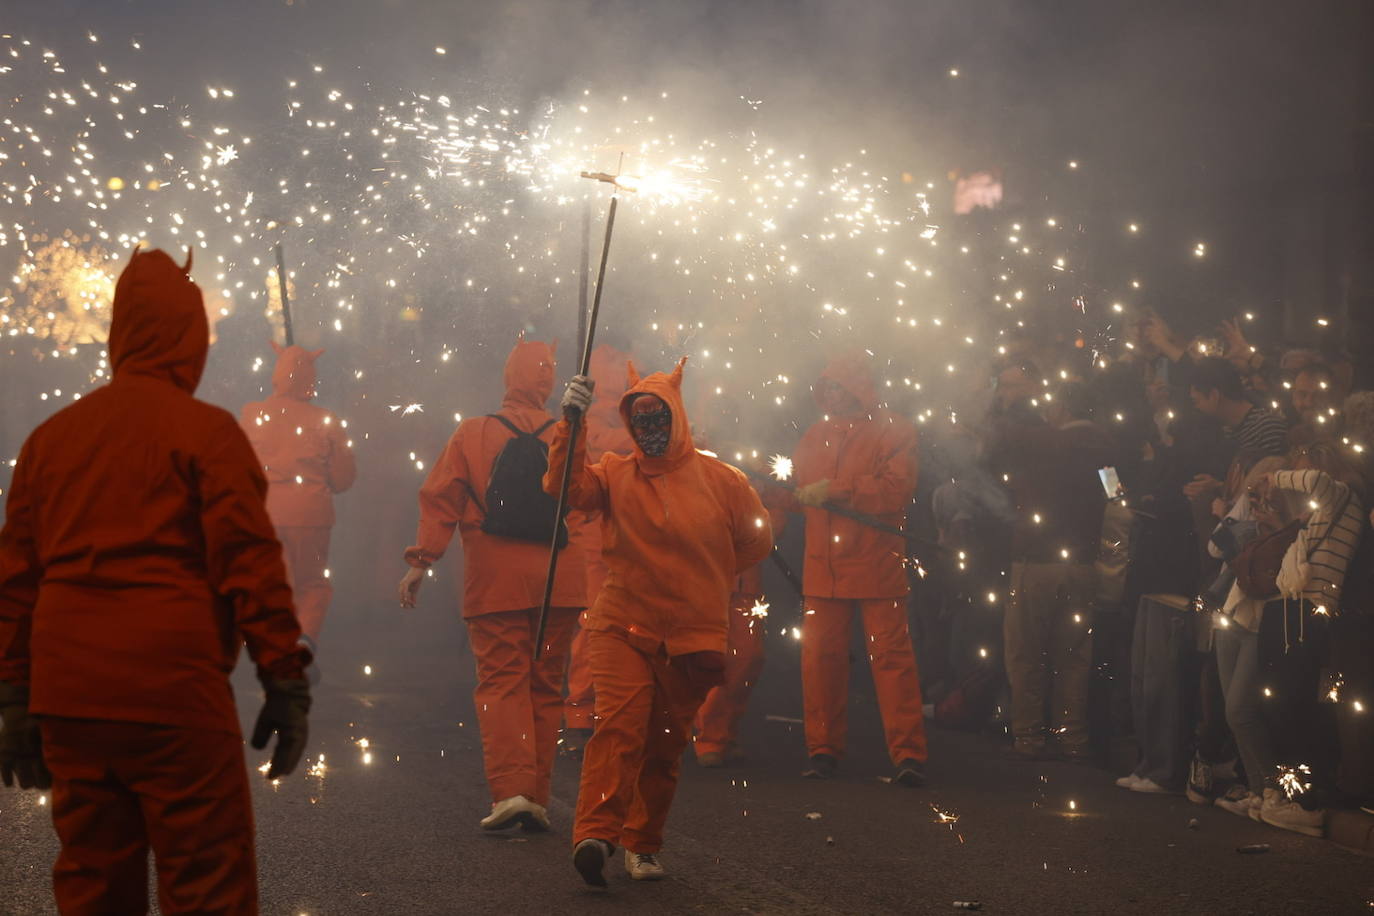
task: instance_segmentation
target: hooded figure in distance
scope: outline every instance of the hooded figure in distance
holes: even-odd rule
[[[284,550],[285,564],[295,597],[298,616],[308,648],[314,653],[333,592],[327,574],[330,534],[334,522],[333,495],[349,490],[356,477],[355,463],[345,424],[328,411],[309,402],[315,397],[316,361],[324,350],[308,351],[298,346],[284,347],[271,343],[278,359],[273,375],[273,394],[264,401],[249,403],[243,409],[240,421],[270,482],[266,506]]]
[[[505,366],[506,393],[499,413],[462,420],[421,487],[417,543],[404,553],[411,568],[399,586],[402,607],[413,607],[426,569],[443,556],[456,528],[463,545],[463,613],[477,665],[478,682],[474,694],[493,809],[479,824],[486,831],[518,826],[539,832],[549,828],[547,809],[561,716],[564,669],[577,617],[586,603],[585,560],[575,538],[562,550],[541,657],[535,661],[534,652],[556,508],[540,487],[555,420],[545,407],[554,385],[555,353],[552,345],[520,339]],[[575,517],[568,520],[569,530],[586,523]]]
[[[230,413],[192,398],[208,354],[208,326],[200,291],[183,268],[161,251],[136,252],[116,284],[109,343],[113,380],[55,414],[28,437],[16,465],[0,547],[0,769],[8,786],[16,774],[22,787],[52,785],[52,816],[62,847],[53,873],[57,905],[62,912],[146,912],[148,847],[157,858],[162,913],[257,912],[252,806],[239,726],[229,678],[245,641],[268,697],[252,738],[261,749],[274,731],[279,737],[268,775],[273,779],[291,772],[303,754],[310,697],[303,671],[311,656],[302,648],[281,552],[264,505],[267,486],[251,447]]]
[[[807,777],[830,778],[846,750],[850,630],[854,610],[861,615],[890,758],[895,767],[898,785],[923,785],[926,750],[921,692],[905,606],[909,589],[904,562],[907,551],[903,538],[826,510],[827,504],[873,515],[888,526],[901,527],[917,485],[917,437],[912,423],[880,407],[866,357],[858,353],[833,359],[813,389],[823,416],[806,431],[794,455],[795,496],[786,493],[778,502],[790,510],[803,509],[806,521],[804,578],[805,612],[802,640],[802,666],[806,739],[811,763]]]
[[[558,425],[544,486],[551,495],[559,492],[569,447],[574,455],[568,491],[572,507],[600,514],[606,581],[584,619],[598,724],[585,750],[574,831],[574,864],[588,885],[605,887],[604,866],[616,845],[624,845],[626,871],[637,880],[664,877],[657,855],[677,783],[680,759],[691,736],[692,721],[708,692],[724,680],[731,591],[738,576],[764,559],[773,545],[768,515],[742,472],[695,450],[681,392],[684,359],[671,374],[656,373],[641,379],[631,365],[628,389],[619,402],[621,421],[636,443],[632,456],[606,454],[595,465],[586,463],[586,426],[579,423],[577,441],[571,442],[571,416],[592,407],[594,381],[575,376],[563,397],[565,419]]]
[[[587,460],[594,465],[606,453],[628,456],[634,452],[634,442],[620,415],[620,400],[626,386],[625,369],[630,356],[608,344],[602,344],[592,352],[590,371],[596,387],[595,399],[585,418],[587,429]],[[579,625],[571,647],[568,671],[568,688],[564,713],[565,735],[562,749],[567,753],[579,756],[591,733],[594,722],[594,692],[585,649],[588,632]],[[601,554],[602,541],[599,515],[593,513],[587,516],[588,522],[574,534],[581,538],[587,565],[588,607],[593,604],[606,578],[607,570]]]

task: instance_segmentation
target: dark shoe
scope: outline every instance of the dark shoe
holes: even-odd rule
[[[912,788],[923,787],[926,783],[926,779],[924,763],[913,759],[907,759],[899,763],[893,783]]]
[[[581,841],[575,847],[573,861],[574,866],[588,886],[605,889],[608,885],[604,873],[604,867],[614,848],[610,843],[604,840],[588,838]]]
[[[581,759],[586,745],[592,734],[593,729],[585,728],[564,728],[561,734],[558,751],[559,755],[571,759]]]
[[[815,754],[810,757],[810,767],[802,773],[804,778],[821,780],[834,778],[838,764],[837,758],[827,754]]]
[[[1214,789],[1213,768],[1199,756],[1195,754],[1190,764],[1186,790],[1186,796],[1191,803],[1202,805],[1212,805],[1217,795]]]

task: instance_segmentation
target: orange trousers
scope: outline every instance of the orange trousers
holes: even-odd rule
[[[639,853],[655,853],[662,848],[664,828],[677,786],[681,757],[690,739],[692,721],[708,690],[694,686],[680,667],[674,667],[662,647],[653,656],[633,646],[620,635],[607,631],[588,632],[588,656],[596,691],[597,726],[584,752],[573,839],[574,844],[588,838],[601,839]]]
[[[850,631],[854,607],[859,606],[889,754],[894,765],[909,759],[925,762],[927,753],[920,685],[904,601],[891,599],[862,600],[807,598],[802,640],[802,667],[805,728],[808,753],[843,757],[846,745]]]
[[[764,665],[763,620],[753,616],[754,598],[736,595],[730,613],[730,625],[724,684],[711,690],[698,712],[695,725],[697,734],[694,746],[695,753],[723,753],[736,742],[738,724],[746,712],[750,696]]]
[[[304,634],[314,641],[318,641],[332,595],[332,586],[325,574],[327,570],[331,528],[326,526],[282,526],[275,530],[283,546],[283,555],[289,582],[292,587],[297,617]]]
[[[474,698],[483,745],[485,771],[494,803],[520,794],[543,806],[548,804],[562,705],[561,686],[566,659],[579,608],[552,608],[547,625],[543,653],[538,663],[532,658],[539,613],[538,608],[481,615],[466,620],[478,671]]]
[[[592,729],[595,724],[593,683],[586,650],[588,632],[579,623],[572,641],[569,656],[567,679],[567,696],[564,703],[563,718],[565,728]]]
[[[234,734],[152,724],[44,717],[41,723],[45,759],[53,775],[52,817],[62,847],[53,870],[57,909],[65,916],[147,913],[148,855],[150,847],[156,861],[159,902],[163,914],[254,914],[258,912],[252,804],[241,737]]]

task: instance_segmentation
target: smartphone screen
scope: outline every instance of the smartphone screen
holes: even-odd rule
[[[1105,467],[1099,469],[1098,473],[1108,500],[1123,498],[1125,494],[1115,467]]]

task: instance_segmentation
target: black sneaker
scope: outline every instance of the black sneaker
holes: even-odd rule
[[[580,841],[575,847],[573,861],[574,866],[588,886],[599,888],[606,888],[608,883],[604,875],[604,865],[613,851],[613,846],[607,841],[590,838]]]
[[[1191,803],[1202,805],[1210,805],[1214,803],[1216,793],[1214,789],[1213,768],[1199,756],[1195,754],[1190,764],[1186,790],[1186,796]]]
[[[815,754],[810,757],[810,767],[802,773],[804,778],[821,780],[834,778],[838,764],[837,758],[827,754]]]
[[[906,759],[899,763],[893,782],[899,785],[911,788],[923,787],[926,783],[926,777],[924,763],[913,759]]]

